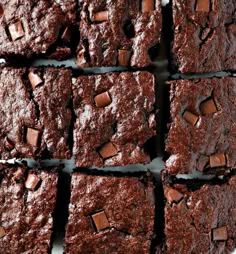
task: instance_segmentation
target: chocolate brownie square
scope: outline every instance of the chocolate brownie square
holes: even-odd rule
[[[65,253],[87,253],[122,254],[127,253],[131,254],[144,253],[150,253],[150,249],[151,241],[154,236],[154,219],[155,207],[154,186],[150,174],[143,174],[138,177],[131,175],[127,176],[123,175],[114,175],[96,172],[91,174],[77,173],[72,174],[71,189],[71,198],[69,208],[69,217],[66,229],[65,242]]]
[[[74,126],[74,143],[73,152],[77,167],[87,167],[94,166],[98,167],[109,166],[114,166],[141,163],[146,163],[150,161],[150,157],[147,152],[147,141],[151,139],[156,133],[154,105],[155,100],[154,89],[155,84],[154,77],[150,72],[136,72],[108,73],[100,75],[81,76],[77,78],[72,78],[73,100],[74,109],[76,120]]]
[[[235,17],[236,1],[234,0],[173,0],[173,14],[174,32],[173,53],[176,65],[181,73],[194,73],[213,72],[227,70],[236,70],[236,15]]]
[[[56,203],[57,186],[58,176],[54,171],[50,171],[34,169],[26,169],[25,167],[17,165],[4,165],[0,164],[0,245],[1,253],[7,254],[18,253],[49,253],[51,246],[51,238],[53,226],[53,214]]]
[[[233,176],[229,179],[205,181],[197,180],[170,179],[172,180],[168,183],[164,183],[164,191],[166,199],[165,212],[165,226],[166,244],[164,253],[168,254],[177,253],[231,253],[236,249],[236,176]]]
[[[0,71],[0,136],[0,159],[7,159],[15,157],[22,158],[37,158],[43,156],[57,158],[70,158],[69,135],[71,116],[71,110],[69,106],[71,99],[71,70],[51,68],[41,69],[32,69],[28,70],[24,69],[2,68]]]
[[[166,151],[171,154],[166,163],[166,169],[170,174],[187,173],[192,173],[196,171],[212,174],[224,174],[231,170],[236,168],[236,78],[230,77],[223,77],[221,78],[212,78],[189,80],[181,80],[169,82],[171,86],[170,96],[171,104],[171,114],[172,122],[166,144]]]
[[[77,66],[82,67],[109,66],[123,65],[122,66],[142,67],[150,65],[152,62],[150,58],[152,49],[159,44],[161,35],[162,20],[161,9],[161,0],[148,0],[136,1],[124,0],[120,1],[114,0],[109,1],[105,0],[100,1],[92,0],[79,0],[80,12],[80,42],[77,49]]]

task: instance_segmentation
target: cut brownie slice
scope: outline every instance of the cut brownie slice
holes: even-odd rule
[[[80,42],[77,49],[77,63],[79,67],[110,66],[123,65],[121,66],[143,67],[152,64],[149,54],[154,47],[158,45],[160,41],[162,21],[161,8],[161,0],[148,0],[136,1],[124,0],[120,1],[114,0],[109,1],[105,0],[100,1],[90,0],[79,0],[81,12],[80,31]]]
[[[150,253],[150,249],[151,241],[154,236],[154,217],[155,209],[154,186],[151,180],[150,174],[143,174],[139,177],[131,175],[130,176],[114,175],[104,175],[105,173],[92,173],[91,175],[80,173],[75,173],[72,175],[71,192],[71,199],[69,207],[69,218],[66,230],[65,243],[65,253],[100,253],[109,254],[114,253],[119,254],[130,253],[128,254],[145,253]]]
[[[170,183],[164,183],[164,191],[166,199],[165,214],[165,224],[166,246],[165,253],[220,253],[232,253],[236,247],[236,176],[232,176],[230,179],[216,180],[211,181],[191,180],[171,179]]]
[[[0,158],[5,159],[16,157],[22,158],[26,157],[36,158],[45,155],[49,157],[60,158],[70,158],[69,133],[71,117],[71,111],[68,106],[71,100],[71,70],[51,68],[41,69],[31,69],[28,71],[24,69],[4,68],[0,70],[0,111],[1,115],[0,122]]]
[[[57,184],[58,176],[54,171],[50,171],[33,169],[29,170],[22,166],[4,165],[0,164],[0,237],[0,243],[1,253],[9,254],[16,253],[49,253],[51,246],[51,239],[53,224],[53,214],[56,203]]]
[[[73,79],[72,83],[73,95],[73,102],[76,119],[74,127],[74,143],[73,152],[78,167],[87,167],[94,166],[99,167],[108,166],[123,165],[149,162],[150,158],[145,149],[147,141],[156,134],[155,125],[154,104],[155,101],[154,90],[155,83],[153,75],[148,72],[125,72],[121,73],[110,73],[99,75],[84,76]]]
[[[172,122],[166,144],[166,149],[171,155],[166,164],[166,169],[170,174],[187,173],[192,173],[195,171],[201,171],[205,173],[218,174],[222,174],[226,173],[231,169],[236,169],[236,78],[230,77],[225,77],[221,78],[171,81],[171,112]]]
[[[173,0],[173,11],[174,33],[174,37],[173,52],[176,64],[180,72],[185,73],[190,73],[213,72],[225,70],[236,70],[236,21],[235,17],[236,1],[232,0]]]

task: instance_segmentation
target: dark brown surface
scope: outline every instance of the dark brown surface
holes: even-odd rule
[[[179,253],[213,253],[232,253],[236,246],[236,178],[234,175],[230,180],[216,182],[205,181],[205,184],[201,183],[199,187],[195,187],[199,184],[199,180],[180,180],[182,181],[176,180],[173,184],[164,184],[164,191],[167,199],[165,209],[165,226],[166,244],[164,253],[168,254]],[[174,201],[169,200],[171,190],[173,194],[173,190],[182,195],[182,198]]]
[[[0,177],[1,181],[0,186],[0,253],[8,254],[19,253],[49,253],[51,246],[50,242],[53,225],[53,217],[52,217],[56,202],[57,185],[58,173],[34,169],[28,170],[24,167],[9,165],[4,165],[0,164]],[[29,184],[29,176],[33,176],[40,179],[40,182],[38,182],[37,187],[32,189],[32,184]]]
[[[77,65],[80,67],[84,67],[107,66],[126,65],[134,67],[142,67],[150,65],[152,62],[149,56],[148,51],[150,48],[159,44],[160,40],[162,22],[161,9],[161,1],[157,0],[155,6],[155,10],[144,12],[141,11],[141,0],[139,5],[138,1],[122,0],[119,1],[115,0],[110,1],[104,0],[100,1],[94,0],[80,0],[79,3],[81,11],[80,32],[80,42],[77,51]],[[131,50],[131,58],[132,59],[118,62],[118,52],[120,49]]]
[[[71,112],[69,105],[71,98],[71,70],[51,68],[43,69],[34,69],[28,70],[24,69],[2,68],[0,71],[0,126],[0,156],[3,160],[15,157],[22,158],[35,158],[40,157],[42,153],[47,152],[47,157],[60,158],[70,158],[69,137],[69,132],[71,117]],[[38,75],[42,81],[39,85],[33,88],[27,74],[31,71]]]
[[[182,80],[169,82],[171,86],[170,98],[171,102],[171,112],[172,122],[166,144],[166,149],[171,155],[166,164],[166,169],[170,174],[187,173],[192,173],[196,171],[200,171],[205,173],[218,174],[222,174],[226,173],[231,169],[235,169],[236,167],[236,78],[230,77],[219,78],[191,80]],[[195,125],[188,122],[184,115],[186,110],[199,117]],[[208,101],[214,101],[213,107],[210,111],[202,110]]]
[[[227,70],[236,70],[236,29],[235,31],[236,21],[235,16],[236,4],[236,0],[213,0],[209,1],[191,0],[173,0],[173,11],[174,33],[174,37],[173,52],[176,64],[180,72],[185,73],[189,72],[190,73],[213,72]]]
[[[148,163],[150,159],[144,148],[147,141],[155,135],[154,94],[155,81],[153,75],[147,72],[124,72],[122,73],[109,73],[101,75],[82,76],[73,79],[73,102],[76,119],[74,127],[74,143],[73,152],[77,166],[82,167],[96,166],[97,167],[133,164],[136,163]],[[103,93],[108,91],[111,101],[109,105],[102,107],[97,107],[95,101],[96,95]]]
[[[95,175],[88,175],[80,173],[75,173],[72,175],[71,190],[71,199],[69,207],[69,218],[66,230],[65,243],[65,253],[87,253],[122,254],[126,253],[133,254],[150,253],[150,247],[151,241],[154,236],[154,212],[155,208],[154,199],[154,186],[150,179],[144,175],[140,177],[129,176]],[[100,222],[97,227],[98,218],[94,220],[98,215]]]

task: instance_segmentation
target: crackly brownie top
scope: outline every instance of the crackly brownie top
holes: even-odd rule
[[[165,253],[222,253],[231,253],[234,251],[236,244],[236,178],[234,175],[230,180],[218,182],[220,183],[211,183],[207,181],[196,189],[197,180],[191,183],[187,180],[177,181],[173,184],[168,184],[164,185],[165,196],[167,200],[165,210],[165,222],[166,248]]]
[[[33,54],[39,54],[46,53],[50,46],[56,42],[61,28],[65,25],[65,18],[59,6],[47,0],[15,0],[11,1],[7,0],[2,0],[0,4],[0,55],[3,56],[19,55],[29,57]]]
[[[236,165],[236,86],[236,78],[228,77],[219,78],[191,80],[187,80],[171,81],[171,93],[170,97],[171,101],[171,114],[172,122],[166,144],[166,150],[171,154],[166,163],[166,169],[170,174],[185,173],[191,173],[195,171],[201,171],[214,174],[219,173],[226,173],[231,168],[235,169]]]
[[[20,166],[0,165],[0,243],[1,253],[11,254],[14,253],[48,253],[50,246],[50,242],[53,225],[52,213],[53,213],[56,201],[57,183],[57,174],[54,172],[50,172],[42,170],[28,170]]]
[[[150,242],[153,236],[154,218],[154,188],[153,184],[146,175],[139,177],[112,176],[92,175],[88,175],[80,173],[74,173],[72,176],[71,189],[71,199],[69,209],[69,220],[66,231],[65,244],[65,253],[145,253],[149,253],[150,249]]]
[[[71,111],[69,107],[71,96],[71,73],[69,70],[52,68],[42,69],[31,69],[29,70],[23,69],[4,68],[0,70],[0,111],[1,115],[0,122],[0,154],[2,159],[7,159],[15,157],[29,157],[34,158],[42,155],[42,153],[47,151],[47,156],[57,158],[70,158],[69,139],[69,132],[71,116]]]
[[[151,137],[155,135],[155,116],[153,112],[154,108],[154,88],[155,84],[153,75],[148,72],[125,72],[121,73],[109,73],[100,75],[82,76],[72,80],[73,98],[73,102],[76,119],[74,127],[74,144],[73,153],[75,156],[77,166],[83,167],[94,166],[99,167],[111,165],[125,165],[129,164],[149,162],[150,159],[144,148],[146,143]]]
[[[98,66],[112,66],[121,65],[137,67],[142,67],[152,64],[149,55],[149,49],[157,45],[160,41],[161,28],[162,24],[161,11],[161,1],[147,0],[140,1],[120,0],[122,1],[113,0],[109,1],[105,0],[100,1],[92,0],[80,0],[79,2],[81,11],[80,32],[80,42],[77,51],[77,63],[79,67]]]
[[[211,72],[225,70],[236,70],[236,20],[235,16],[236,4],[235,0],[173,0],[174,41],[173,51],[177,66],[179,67],[179,71],[184,73],[189,72],[193,73],[198,72]]]

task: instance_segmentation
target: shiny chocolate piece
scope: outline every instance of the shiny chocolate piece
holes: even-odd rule
[[[110,142],[108,143],[107,143],[103,146],[100,148],[99,153],[103,158],[104,159],[108,159],[106,158],[112,157],[116,155],[117,155],[118,152],[115,146]]]
[[[30,173],[29,173],[25,183],[25,186],[27,189],[34,190],[40,181],[40,179],[36,174]]]
[[[218,154],[212,155],[210,157],[210,167],[212,168],[217,167],[221,167],[226,165],[226,157],[224,153],[220,153],[222,154]]]
[[[1,4],[0,6],[0,19],[4,14],[4,10]]]
[[[95,13],[93,18],[92,21],[96,22],[100,22],[107,21],[109,17],[108,16],[108,11],[103,11]]]
[[[40,76],[32,71],[28,74],[28,77],[32,86],[33,90],[34,89],[44,81],[39,77]]]
[[[192,125],[195,126],[199,118],[198,116],[194,114],[187,110],[185,110],[183,114],[183,117],[186,121],[187,122]]]
[[[154,9],[154,2],[156,1],[152,0],[142,0],[142,12],[147,12],[154,11],[155,7]]]
[[[8,28],[12,39],[14,41],[23,37],[25,34],[21,21],[18,21],[12,24],[10,24]]]
[[[40,132],[40,130],[35,129],[31,128],[27,128],[26,138],[26,142],[31,145],[35,147],[38,147]]]
[[[118,51],[118,65],[123,66],[129,66],[131,56],[131,52],[130,50],[120,49]]]
[[[176,190],[172,188],[166,188],[165,191],[165,196],[169,203],[173,203],[174,202],[178,203],[183,197],[183,194]]]
[[[227,227],[225,226],[221,226],[223,227],[220,227],[212,229],[212,240],[215,241],[226,241],[228,238]]]
[[[4,237],[6,234],[6,233],[3,227],[0,227],[0,238]]]
[[[213,99],[209,99],[205,101],[200,104],[200,110],[203,115],[207,115],[218,112],[217,107]]]
[[[104,211],[100,211],[102,212],[99,212],[95,214],[94,214],[91,216],[96,227],[97,231],[100,231],[109,227],[110,225],[108,221],[107,217]]]
[[[65,43],[69,44],[71,41],[71,37],[72,35],[70,27],[67,26],[64,31],[61,37],[62,41]]]
[[[108,92],[104,92],[104,93],[99,94],[94,97],[95,105],[98,107],[105,107],[109,105],[109,103],[110,105],[112,101]]]
[[[196,4],[196,11],[203,12],[209,12],[210,10],[210,0],[195,0],[197,1]]]
[[[15,146],[13,142],[7,137],[6,136],[4,143],[5,148],[9,151],[13,150]]]

